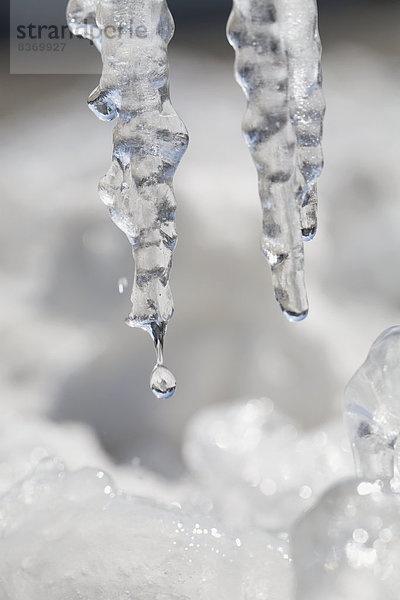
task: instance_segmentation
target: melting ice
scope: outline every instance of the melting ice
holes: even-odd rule
[[[353,448],[358,474],[362,477],[373,479],[390,479],[393,486],[400,492],[399,466],[400,410],[399,392],[400,388],[400,326],[395,326],[382,333],[373,344],[366,360],[351,380],[347,387],[345,397],[346,419]]]
[[[399,568],[400,560],[400,498],[384,488],[381,483],[361,480],[352,480],[337,485],[325,495],[322,499],[296,526],[293,533],[293,557],[297,578],[297,600],[389,600],[396,600],[399,594],[400,578]]]
[[[296,321],[304,319],[309,311],[304,278],[304,263],[303,242],[314,237],[317,226],[317,197],[316,182],[322,170],[323,162],[321,146],[323,121],[325,106],[321,86],[321,48],[317,23],[317,8],[315,0],[234,0],[232,13],[228,25],[228,37],[236,52],[236,76],[248,99],[248,106],[243,123],[243,130],[258,172],[263,218],[262,250],[270,265],[276,298],[289,320]]]
[[[169,281],[173,250],[176,244],[175,215],[176,206],[172,184],[175,171],[188,145],[188,136],[184,125],[172,107],[169,95],[169,70],[167,47],[173,35],[174,24],[165,0],[70,0],[67,11],[68,23],[73,33],[91,39],[102,53],[103,71],[99,86],[89,96],[89,106],[99,118],[106,121],[115,120],[113,158],[110,170],[100,183],[100,196],[108,208],[112,219],[127,236],[132,246],[135,264],[135,271],[132,295],[132,310],[126,322],[130,326],[143,328],[154,338],[158,361],[150,382],[153,392],[159,397],[165,397],[175,392],[174,376],[159,361],[167,324],[173,314],[173,302]],[[110,35],[110,27],[113,32],[118,31],[120,35]],[[132,32],[132,23],[138,24]]]

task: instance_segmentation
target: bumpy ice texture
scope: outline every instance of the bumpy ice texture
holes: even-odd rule
[[[398,440],[400,429],[399,393],[400,387],[400,327],[395,326],[382,333],[374,343],[365,362],[351,380],[346,390],[346,418],[351,439],[359,479],[340,484],[330,490],[308,515],[303,517],[295,528],[293,536],[293,556],[297,579],[297,600],[316,600],[322,597],[328,600],[352,600],[357,597],[366,600],[396,600],[400,584],[400,542],[399,447]]]
[[[321,48],[317,23],[317,8],[315,0],[234,0],[232,13],[228,25],[228,39],[236,51],[236,76],[248,99],[248,105],[243,124],[244,133],[257,169],[259,180],[259,191],[263,212],[262,250],[270,265],[276,298],[289,320],[301,320],[308,314],[308,304],[304,276],[304,258],[303,241],[314,238],[317,225],[317,197],[316,182],[322,170],[323,164],[321,145],[325,105],[321,87]]]
[[[219,600],[226,597],[235,600],[278,600],[292,597],[291,564],[282,544],[265,534],[247,534],[239,538],[226,533],[214,519],[186,515],[176,506],[163,506],[150,501],[116,493],[111,480],[101,471],[86,469],[72,473],[67,472],[62,463],[48,458],[33,476],[11,490],[0,502],[0,596],[5,599],[20,600],[66,600],[123,600]]]
[[[327,493],[316,507],[311,510],[296,526],[293,533],[293,557],[297,578],[297,600],[378,600],[397,600],[400,586],[400,497],[384,487],[381,482],[372,483],[359,479],[339,484]]]
[[[292,600],[296,592],[298,600],[398,600],[400,547],[400,497],[388,476],[376,481],[357,479],[338,481],[351,473],[351,453],[343,441],[343,430],[335,423],[303,434],[266,399],[209,408],[193,420],[187,432],[184,455],[195,477],[171,484],[136,468],[112,465],[87,428],[56,425],[40,418],[21,420],[21,414],[6,412],[2,415],[0,453],[0,598],[7,600],[37,600],[48,597],[54,600],[120,600],[127,597],[137,600],[215,600],[226,597],[235,600]],[[385,355],[382,375],[366,379],[360,401],[368,402],[368,387],[385,392],[378,401],[388,407],[387,420],[396,407],[394,395],[398,387],[397,327],[380,337],[379,365]],[[74,469],[90,464],[102,464],[102,469],[86,469],[71,473],[52,453],[60,453]],[[132,495],[122,494],[103,471],[110,469],[122,488]],[[375,444],[365,446],[364,460],[370,463],[368,452],[375,453]],[[336,485],[320,499],[320,495],[331,484]],[[297,579],[297,592],[293,588],[293,571]]]
[[[399,465],[400,448],[400,326],[395,326],[382,333],[374,343],[365,362],[353,377],[347,387],[345,395],[345,413],[357,468],[359,476],[372,479],[390,479],[393,487],[400,491]]]
[[[354,468],[350,448],[345,435],[344,427],[339,423],[331,423],[312,431],[300,432],[289,419],[278,412],[269,399],[239,402],[212,407],[195,416],[188,427],[184,447],[184,454],[187,464],[209,491],[215,508],[219,515],[233,526],[242,528],[256,526],[275,531],[287,531],[295,520],[317,501],[318,496],[334,483],[344,477],[354,476]]]
[[[173,250],[176,243],[175,216],[176,205],[172,185],[174,173],[188,144],[188,136],[184,125],[172,107],[169,96],[169,71],[167,47],[174,30],[174,24],[165,0],[70,0],[67,11],[68,23],[73,33],[91,39],[102,53],[103,71],[100,84],[89,97],[89,106],[100,119],[107,121],[115,119],[113,160],[110,170],[100,183],[100,196],[108,207],[112,219],[127,236],[132,245],[135,262],[135,273],[132,296],[132,310],[127,323],[144,328],[154,335],[154,326],[163,333],[166,324],[173,314],[173,302],[169,281]]]

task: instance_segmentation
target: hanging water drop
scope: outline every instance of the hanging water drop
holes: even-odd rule
[[[171,397],[175,393],[176,389],[176,380],[174,376],[170,370],[165,367],[161,365],[156,365],[153,371],[150,382],[150,386],[153,393],[156,397],[162,399]]]
[[[304,320],[307,316],[308,314],[308,310],[303,311],[305,312],[299,313],[295,313],[288,311],[283,310],[283,313],[287,319],[291,322],[300,322]]]
[[[148,329],[149,332],[153,339],[156,353],[156,360],[157,362],[153,370],[150,382],[150,386],[153,393],[156,397],[162,399],[171,397],[176,392],[176,380],[173,374],[164,364],[164,341],[167,325],[166,323],[157,324],[153,323]]]

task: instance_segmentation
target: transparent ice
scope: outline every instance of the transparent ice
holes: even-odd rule
[[[248,99],[248,105],[243,124],[244,133],[257,169],[263,214],[262,250],[270,265],[276,298],[285,314],[291,320],[302,320],[308,315],[308,303],[304,278],[304,260],[303,241],[313,239],[317,226],[317,197],[316,182],[322,170],[323,160],[321,147],[322,127],[325,105],[321,87],[321,49],[317,21],[317,8],[315,0],[234,0],[232,13],[228,25],[228,39],[236,51],[236,76]]]
[[[171,395],[175,390],[174,376],[164,367],[162,351],[167,324],[173,314],[173,302],[169,280],[173,251],[176,244],[175,215],[176,206],[173,189],[173,175],[189,143],[186,128],[172,107],[169,95],[169,70],[167,47],[173,35],[174,24],[165,0],[70,0],[66,11],[71,32],[91,39],[102,54],[103,71],[99,86],[89,96],[89,106],[100,119],[107,121],[115,120],[113,160],[110,170],[100,183],[100,195],[116,225],[126,234],[132,246],[135,263],[135,271],[132,296],[132,310],[127,320],[128,325],[145,329],[153,338],[157,354],[157,365],[151,379],[151,387],[157,396]]]
[[[293,556],[297,579],[297,600],[316,600],[322,597],[328,600],[352,600],[357,597],[366,600],[397,600],[400,583],[400,506],[398,462],[400,367],[400,327],[396,326],[384,331],[373,344],[365,362],[353,377],[346,389],[346,419],[350,435],[359,478],[334,486],[309,513],[300,520],[293,533]]]
[[[359,476],[371,479],[390,479],[393,487],[400,490],[399,468],[400,444],[400,327],[396,326],[389,329],[380,335],[374,343],[365,362],[351,380],[347,387],[345,395],[345,413],[357,468]]]
[[[399,596],[400,578],[400,497],[395,495],[380,482],[371,482],[353,479],[339,484],[327,493],[318,504],[298,523],[293,532],[293,558],[297,579],[297,587],[296,600],[381,600],[397,600]]]

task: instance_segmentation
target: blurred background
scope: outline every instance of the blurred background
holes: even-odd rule
[[[174,477],[183,471],[179,447],[185,423],[194,412],[211,403],[266,396],[306,428],[342,413],[343,388],[365,358],[370,345],[382,330],[400,321],[400,170],[397,163],[400,150],[400,2],[340,0],[319,2],[327,112],[324,142],[326,165],[320,184],[320,223],[317,238],[306,246],[306,269],[310,307],[309,317],[300,324],[287,323],[273,297],[268,268],[259,250],[261,219],[255,170],[239,128],[246,102],[233,77],[233,53],[224,35],[231,2],[169,0],[178,27],[171,48],[171,86],[173,103],[188,127],[192,140],[176,176],[179,239],[172,278],[176,311],[168,332],[165,360],[179,380],[176,396],[168,401],[155,400],[147,385],[155,358],[150,338],[144,332],[126,327],[133,268],[128,241],[112,223],[97,194],[97,182],[109,167],[113,128],[98,121],[86,107],[86,97],[96,85],[96,76],[9,75],[8,16],[2,6],[1,96],[0,101],[2,216],[0,223],[2,306],[0,317],[0,387],[2,407],[25,421],[41,415],[58,423],[83,422],[91,427],[106,452],[118,463],[128,463],[137,456],[144,466]],[[126,276],[129,290],[120,295],[118,281]]]

